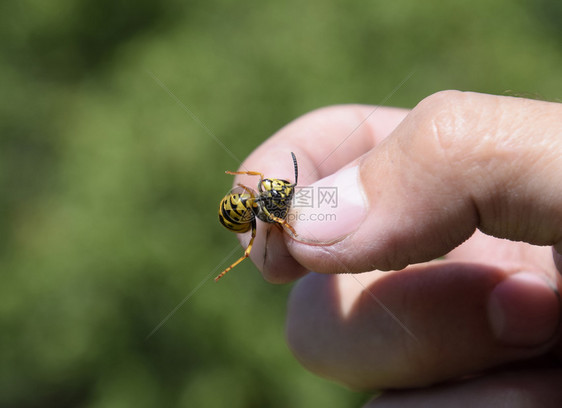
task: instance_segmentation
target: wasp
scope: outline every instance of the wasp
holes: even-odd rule
[[[295,155],[291,152],[294,167],[295,179],[294,184],[286,180],[264,178],[263,173],[252,171],[240,171],[236,172],[226,171],[225,174],[236,175],[246,175],[259,176],[258,193],[244,185],[238,184],[242,192],[228,194],[221,201],[218,213],[221,224],[231,231],[238,233],[244,233],[251,230],[251,239],[242,257],[227,268],[215,278],[215,282],[245,259],[249,257],[256,234],[256,218],[267,223],[275,224],[290,231],[293,236],[297,235],[294,229],[286,220],[295,191],[298,180],[298,167]]]

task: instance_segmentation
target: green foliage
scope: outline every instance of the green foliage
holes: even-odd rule
[[[0,406],[25,407],[134,407],[175,406],[212,407],[337,407],[358,405],[367,398],[310,375],[294,361],[283,340],[284,310],[289,288],[265,284],[248,261],[215,285],[210,279],[242,252],[234,236],[217,223],[217,206],[233,180],[223,172],[235,168],[254,147],[293,118],[322,105],[353,102],[411,107],[428,94],[446,88],[529,95],[558,101],[562,95],[560,9],[557,1],[437,1],[351,2],[339,0],[300,2],[227,1],[113,1],[25,0],[0,5],[0,278]],[[199,288],[148,340],[147,335],[193,290]],[[411,71],[413,75],[395,94],[389,94]]]

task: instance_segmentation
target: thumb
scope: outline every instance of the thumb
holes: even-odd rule
[[[382,270],[401,269],[409,264],[427,261],[446,254],[471,236],[477,228],[490,235],[541,245],[553,245],[562,254],[562,160],[562,105],[516,98],[446,91],[428,97],[412,110],[390,136],[353,163],[308,187],[318,190],[314,196],[319,198],[314,205],[299,205],[298,197],[288,218],[299,236],[288,242],[290,252],[301,265],[319,272],[359,272],[376,269]]]

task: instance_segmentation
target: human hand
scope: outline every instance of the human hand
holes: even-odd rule
[[[305,275],[296,285],[290,298],[287,328],[289,344],[301,363],[317,374],[363,390],[394,390],[371,402],[377,406],[481,406],[499,401],[510,406],[560,406],[562,402],[562,344],[560,340],[562,247],[562,105],[531,100],[446,91],[428,97],[410,112],[401,109],[348,106],[326,108],[298,118],[259,147],[246,161],[242,168],[261,171],[268,177],[291,179],[292,169],[289,152],[295,152],[299,165],[299,186],[337,187],[337,206],[294,207],[288,219],[299,235],[294,239],[276,229],[259,228],[251,258],[271,282],[287,282]],[[319,213],[332,221],[320,221]]]

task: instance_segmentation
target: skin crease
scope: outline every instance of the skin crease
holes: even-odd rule
[[[323,235],[322,224],[294,221],[298,237],[292,237],[261,222],[251,258],[269,282],[286,283],[298,279],[288,303],[287,340],[297,359],[311,371],[359,390],[383,390],[382,395],[367,406],[451,406],[451,400],[469,406],[487,406],[510,401],[509,406],[561,406],[560,288],[562,284],[558,268],[562,246],[562,124],[561,104],[446,90],[424,99],[413,110],[353,105],[324,108],[297,119],[259,146],[246,160],[240,170],[259,170],[269,177],[292,180],[291,150],[299,163],[299,186],[306,186],[356,165],[358,176],[340,180],[339,191],[360,191],[364,197],[364,210],[335,208],[345,234],[337,237],[337,230]],[[242,176],[234,181],[252,185],[255,181]],[[354,225],[345,225],[346,216]]]

